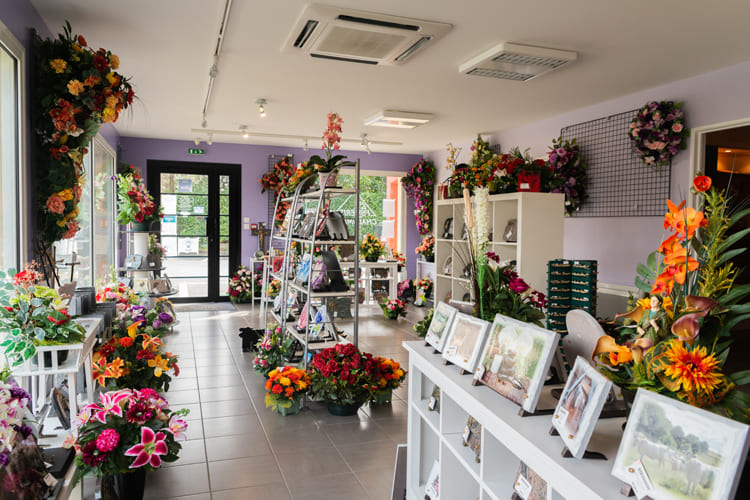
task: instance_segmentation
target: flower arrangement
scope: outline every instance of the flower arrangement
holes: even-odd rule
[[[399,388],[406,377],[407,371],[401,368],[400,364],[394,360],[378,356],[374,356],[374,360],[377,366],[377,370],[379,377],[377,383],[379,390],[391,390]]]
[[[420,234],[432,234],[433,222],[432,218],[434,197],[434,187],[436,172],[434,164],[430,161],[421,158],[410,170],[407,175],[401,178],[401,183],[405,190],[408,197],[414,199],[415,205],[414,214],[416,218],[417,228]]]
[[[446,146],[447,157],[446,162],[446,167],[449,171],[453,172],[453,171],[456,166],[458,161],[458,157],[462,149],[461,147],[455,147],[452,143],[448,143]]]
[[[676,103],[672,101],[650,101],[640,110],[630,124],[628,135],[632,142],[635,154],[648,166],[660,167],[669,165],[673,156],[687,147],[687,139],[689,135],[689,130],[685,125],[685,118],[681,102]]]
[[[287,189],[286,184],[288,180],[293,176],[294,168],[291,157],[284,157],[276,163],[271,171],[262,175],[259,181],[262,185],[261,194],[270,191],[274,191],[274,203],[278,203],[276,212],[274,216],[274,223],[279,228],[283,222],[290,204],[287,202],[282,202],[278,200],[281,193]]]
[[[242,264],[229,281],[228,290],[228,294],[232,303],[241,303],[250,301],[254,294],[254,276],[251,270]]]
[[[425,277],[415,282],[415,288],[422,288],[424,292],[425,297],[429,297],[432,293],[434,284],[430,278]]]
[[[639,264],[636,285],[649,296],[638,301],[634,309],[623,315],[627,322],[620,330],[619,340],[609,336],[600,337],[594,356],[603,374],[619,386],[631,390],[645,388],[746,423],[750,421],[750,397],[734,387],[750,382],[750,370],[727,375],[722,371],[731,342],[726,342],[733,327],[748,316],[750,308],[747,303],[750,286],[734,286],[739,270],[730,260],[745,252],[745,248],[728,250],[750,232],[748,227],[728,237],[728,231],[733,225],[750,213],[750,209],[738,210],[730,208],[730,199],[711,186],[711,178],[700,176],[694,179],[694,188],[700,199],[700,210],[667,201],[669,210],[664,219],[664,227],[672,233],[647,260],[646,265]]]
[[[113,321],[113,331],[119,335],[126,335],[134,324],[137,324],[138,330],[150,336],[155,336],[160,337],[167,333],[175,319],[173,313],[164,309],[161,304],[157,304],[152,309],[138,304],[118,304],[116,316]]]
[[[332,151],[338,151],[340,148],[341,135],[342,130],[341,126],[343,122],[342,118],[335,112],[332,112],[327,114],[327,127],[322,137],[324,142],[321,149],[326,149],[326,160],[317,155],[312,156],[309,160],[308,165],[315,166],[315,170],[323,173],[332,171],[346,156],[340,155],[332,156]]]
[[[308,179],[316,173],[315,166],[309,162],[304,163],[300,162],[297,165],[287,183],[286,189],[289,191],[294,191],[298,185]],[[308,183],[307,189],[311,187],[313,183]]]
[[[269,284],[267,289],[268,297],[272,299],[276,298],[281,290],[281,282],[277,279],[273,279]]]
[[[331,403],[345,405],[360,405],[369,399],[378,386],[377,365],[371,354],[361,352],[352,344],[338,344],[334,347],[324,349],[313,356],[309,369],[310,381],[310,391],[313,397]]]
[[[0,270],[0,279],[6,282],[0,289],[0,325],[10,334],[0,345],[9,361],[16,366],[32,358],[36,353],[37,346],[46,345],[59,345],[77,343],[83,341],[84,327],[72,321],[67,309],[67,299],[61,297],[56,290],[40,285],[33,285],[36,279],[34,271],[26,270],[16,274],[12,269],[5,272]],[[9,275],[14,275],[13,282],[9,280]]]
[[[5,467],[8,463],[9,457],[18,442],[26,438],[31,431],[24,423],[25,410],[31,398],[25,390],[9,380],[9,372],[3,370],[0,374],[0,466]]]
[[[91,49],[83,36],[73,34],[70,24],[66,22],[63,33],[55,39],[42,39],[35,34],[33,38],[33,52],[36,71],[32,114],[33,128],[36,133],[38,153],[36,160],[37,167],[38,225],[40,239],[47,247],[57,240],[73,238],[79,229],[77,219],[84,180],[83,160],[90,142],[97,133],[101,123],[114,123],[121,112],[132,104],[135,95],[129,80],[116,71],[119,66],[119,58],[106,49]]]
[[[378,237],[367,232],[360,243],[360,251],[365,259],[371,261],[377,261],[379,257],[385,253],[385,246]]]
[[[186,439],[185,432],[188,426],[183,417],[190,412],[186,409],[171,412],[167,401],[151,389],[123,389],[99,394],[99,402],[86,405],[78,415],[77,435],[70,435],[65,444],[75,449],[77,470],[75,481],[86,475],[91,474],[111,480],[114,475],[140,469],[155,470],[165,462],[169,463],[177,460],[181,445],[178,441]]]
[[[415,248],[415,253],[419,255],[423,255],[427,260],[434,259],[434,253],[435,239],[434,235],[431,234],[424,237],[421,242],[419,246]]]
[[[433,318],[434,312],[434,308],[430,308],[423,320],[417,322],[413,328],[416,333],[417,333],[419,337],[425,337]]]
[[[289,336],[283,334],[280,325],[273,329],[267,329],[263,338],[257,343],[257,354],[253,361],[254,372],[267,376],[274,369],[284,364],[292,353],[291,348],[294,340]]]
[[[151,194],[149,193],[141,176],[136,169],[129,167],[126,172],[117,174],[117,190],[118,208],[117,219],[118,223],[124,225],[132,222],[143,223],[158,221],[163,215],[161,207],[157,206]]]
[[[148,239],[148,244],[147,249],[149,257],[150,256],[159,262],[166,259],[166,253],[165,249],[161,244],[158,239],[156,234],[149,234]]]
[[[397,299],[385,299],[379,303],[385,317],[389,319],[397,319],[399,316],[404,317],[406,316],[406,304],[404,301]]]
[[[265,384],[267,392],[265,400],[266,406],[275,410],[280,407],[283,408],[288,408],[305,393],[310,385],[310,378],[305,370],[290,366],[285,366],[276,368],[268,373],[268,379]]]
[[[543,327],[544,311],[548,304],[545,294],[530,287],[511,266],[503,267],[496,265],[500,258],[491,253],[488,257],[487,271],[485,277],[482,298],[483,319],[492,321],[497,313],[526,322],[535,324]]]
[[[576,139],[569,141],[558,138],[553,140],[553,143],[548,154],[548,159],[552,175],[550,183],[551,193],[565,193],[565,210],[570,215],[579,210],[581,206],[588,196],[586,190],[586,176],[585,171],[586,165],[581,155]]]
[[[144,332],[138,330],[139,323],[135,323],[128,328],[127,336],[113,337],[99,348],[93,355],[92,370],[94,378],[102,387],[106,386],[111,390],[124,388],[139,389],[149,388],[159,392],[167,391],[172,377],[167,373],[172,370],[175,376],[179,375],[178,357],[162,350],[163,344],[160,338],[151,336]]]

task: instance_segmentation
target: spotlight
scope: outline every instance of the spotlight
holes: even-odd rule
[[[205,111],[202,115],[202,120],[201,124],[202,128],[206,128],[207,126],[207,121]]]
[[[370,148],[370,141],[367,137],[367,133],[362,133],[361,136],[361,147],[366,148],[364,149],[368,152],[366,153],[369,154],[372,152]]]
[[[213,142],[212,139],[212,133],[210,132],[209,131],[207,141],[206,140],[207,145],[211,146]]]
[[[256,104],[260,107],[258,109],[261,117],[266,117],[266,113],[264,107],[267,101],[263,98],[260,98],[256,100]]]
[[[194,140],[195,145],[198,146],[200,145],[200,138],[196,137]]]
[[[309,147],[308,146],[308,139],[304,139],[304,143],[303,148],[304,151],[308,151]]]
[[[240,125],[240,131],[242,132],[242,136],[244,139],[248,139],[249,138],[249,134],[247,130],[247,125]]]

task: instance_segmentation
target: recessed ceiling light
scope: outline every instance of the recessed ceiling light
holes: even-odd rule
[[[391,110],[380,111],[365,119],[364,124],[374,126],[398,128],[411,128],[428,123],[433,118],[432,114],[423,113],[407,112]]]

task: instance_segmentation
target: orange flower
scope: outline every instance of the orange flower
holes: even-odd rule
[[[618,345],[612,336],[604,335],[599,338],[592,355],[592,359],[596,360],[597,356],[602,363],[603,363],[613,367],[633,361],[633,355],[629,347]],[[607,356],[599,356],[603,354]]]
[[[690,207],[685,208],[685,200],[679,206],[675,206],[670,200],[667,200],[669,211],[665,216],[664,224],[664,228],[676,232],[678,237],[682,238],[691,239],[694,235],[695,231],[700,227],[704,227],[709,223],[702,212]]]
[[[665,367],[664,374],[672,379],[686,393],[696,392],[706,394],[712,393],[719,388],[724,378],[717,358],[712,354],[707,354],[706,347],[700,347],[690,350],[677,340],[672,340],[666,354],[670,364]]]
[[[110,378],[120,378],[123,374],[124,360],[118,357],[109,364],[107,368],[110,372]]]
[[[693,181],[693,185],[696,190],[700,192],[704,192],[708,190],[711,186],[712,182],[711,178],[707,176],[696,176]]]

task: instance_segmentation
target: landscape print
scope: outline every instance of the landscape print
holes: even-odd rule
[[[613,474],[624,481],[628,481],[630,465],[640,459],[656,491],[650,495],[655,500],[714,500],[730,498],[744,462],[740,464],[746,445],[747,427],[731,420],[660,395],[641,389],[638,394],[620,446],[613,470]]]
[[[539,391],[551,358],[552,343],[556,343],[557,336],[550,332],[498,315],[492,325],[488,341],[480,360],[480,367],[476,376],[482,382],[528,411],[533,411],[538,399]]]
[[[448,326],[457,310],[443,302],[439,302],[434,311],[432,320],[426,335],[425,341],[431,345],[436,349],[441,350],[444,337],[448,330]]]

